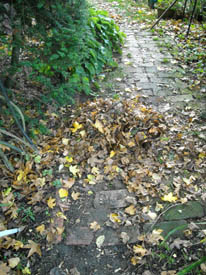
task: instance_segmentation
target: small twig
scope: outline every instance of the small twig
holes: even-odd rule
[[[173,205],[170,206],[162,212],[160,214],[156,219],[152,225],[151,226],[149,230],[147,231],[150,232],[151,232],[154,227],[162,215],[170,209],[178,205],[183,205],[180,203]]]

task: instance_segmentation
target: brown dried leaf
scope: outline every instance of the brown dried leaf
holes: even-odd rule
[[[132,216],[133,215],[135,215],[137,210],[136,209],[134,205],[133,204],[131,205],[125,209],[125,213],[126,213]]]
[[[27,257],[29,257],[33,255],[35,253],[36,253],[40,256],[42,255],[41,251],[40,246],[39,244],[34,242],[35,241],[29,240],[28,241],[29,244],[25,245],[24,248],[26,248],[30,249],[30,250]]]
[[[76,200],[75,201],[79,199],[80,193],[79,192],[75,192],[73,191],[71,195],[71,197],[74,199],[72,200]]]
[[[0,263],[0,270],[1,274],[0,272],[1,275],[6,275],[10,274],[10,269],[9,265],[8,267],[6,263]]]

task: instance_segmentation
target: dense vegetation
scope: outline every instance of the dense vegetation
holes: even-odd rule
[[[38,122],[43,114],[42,109],[45,104],[56,107],[65,105],[74,102],[75,94],[79,93],[92,94],[91,85],[95,84],[94,81],[95,76],[102,71],[105,65],[115,67],[116,63],[113,60],[113,52],[121,52],[120,48],[124,35],[119,31],[119,27],[107,16],[107,12],[101,11],[89,8],[85,0],[65,0],[60,2],[56,0],[46,1],[47,0],[31,1],[20,0],[14,1],[7,0],[0,3],[0,9],[1,13],[0,20],[0,59],[2,70],[0,71],[1,91],[5,105],[3,110],[7,117],[1,120],[2,129],[7,138],[2,137],[1,144],[13,149],[20,153],[24,152],[17,147],[8,143],[8,136],[11,137],[11,133],[5,131],[10,131],[14,123],[7,123],[8,114],[11,113],[22,134],[27,140],[33,149],[34,145],[26,133],[25,124],[25,120],[29,123],[31,127],[36,124],[45,133],[45,127]],[[2,151],[0,151],[3,160],[9,170],[14,171],[11,165]],[[31,119],[30,109],[35,109],[40,117]],[[19,103],[26,113],[26,117],[17,106]],[[36,92],[30,92],[31,87]],[[6,123],[9,127],[5,127]]]
[[[119,47],[123,37],[118,28],[113,21],[107,18],[106,12],[99,12],[92,9],[88,9],[85,0],[68,0],[59,2],[55,0],[49,1],[28,1],[21,0],[13,2],[1,3],[0,9],[3,15],[0,19],[2,26],[7,26],[1,36],[1,51],[3,55],[7,53],[10,60],[8,66],[4,66],[3,76],[6,84],[11,87],[11,80],[18,71],[27,72],[27,78],[39,83],[46,89],[41,98],[46,102],[50,102],[53,100],[62,105],[71,101],[74,93],[83,91],[88,94],[91,92],[90,87],[90,83],[95,74],[99,73],[105,64],[115,65],[112,59],[112,51],[115,50],[121,51]]]

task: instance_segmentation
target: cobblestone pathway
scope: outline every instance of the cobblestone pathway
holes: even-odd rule
[[[120,20],[120,28],[126,35],[126,42],[123,47],[122,60],[119,65],[119,69],[122,69],[123,76],[121,80],[117,77],[112,80],[116,83],[113,88],[113,93],[117,93],[123,97],[131,98],[137,95],[141,95],[147,98],[147,102],[152,105],[153,108],[161,112],[167,111],[171,109],[174,111],[182,110],[186,106],[190,106],[194,108],[200,108],[205,109],[206,106],[205,101],[195,100],[184,79],[181,75],[182,68],[177,63],[165,46],[169,44],[172,46],[175,42],[171,38],[167,37],[163,39],[159,38],[154,34],[148,30],[143,29],[141,24],[130,23],[126,20],[122,20],[122,23]],[[111,7],[111,3],[104,3],[100,0],[94,2],[98,8],[108,10],[116,15],[118,12],[117,8]]]
[[[68,231],[64,243],[60,245],[61,251],[68,259],[75,258],[77,270],[70,274],[93,275],[99,275],[120,274],[124,275],[139,274],[135,267],[131,267],[129,253],[125,252],[127,249],[122,240],[125,232],[128,237],[128,244],[135,243],[142,227],[138,224],[132,226],[112,227],[108,220],[108,215],[112,212],[116,212],[121,213],[121,208],[128,206],[131,202],[135,203],[135,197],[127,192],[123,184],[116,182],[111,190],[103,185],[93,187],[94,196],[90,198],[86,196],[71,205]],[[119,65],[119,75],[112,75],[109,88],[107,82],[102,81],[102,95],[113,96],[117,94],[122,97],[131,98],[139,95],[143,96],[145,101],[155,109],[160,112],[177,112],[186,106],[194,106],[196,103],[190,91],[188,91],[186,83],[178,77],[178,68],[167,49],[160,49],[154,35],[150,31],[142,30],[140,26],[130,24],[124,20],[121,25],[121,28],[127,36],[123,51],[121,62]],[[164,213],[156,224],[146,224],[143,229],[145,232],[153,228],[163,228],[165,236],[170,231],[178,226],[182,225],[182,229],[173,235],[176,236],[181,236],[182,232],[186,227],[187,223],[187,219],[204,217],[206,210],[206,206],[195,200],[183,205],[177,205]],[[91,232],[88,225],[95,220],[102,228],[96,232]],[[99,1],[98,6],[102,9],[112,9],[110,4]],[[86,257],[79,259],[84,251]],[[54,274],[54,270],[49,274]]]

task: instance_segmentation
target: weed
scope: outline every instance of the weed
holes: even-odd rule
[[[166,64],[170,62],[169,61],[167,58],[163,58],[162,63]]]
[[[18,209],[18,213],[21,213],[22,217],[22,221],[24,222],[28,220],[29,219],[33,221],[35,221],[35,216],[33,212],[31,207],[26,207],[28,208],[22,207]]]
[[[118,100],[119,100],[120,96],[118,94],[114,94],[113,97],[113,99]]]
[[[52,176],[53,171],[52,167],[51,169],[47,169],[43,170],[42,175],[44,176],[48,176],[46,175]]]
[[[56,180],[52,182],[52,185],[56,187],[61,187],[62,185],[61,181],[60,180]]]

